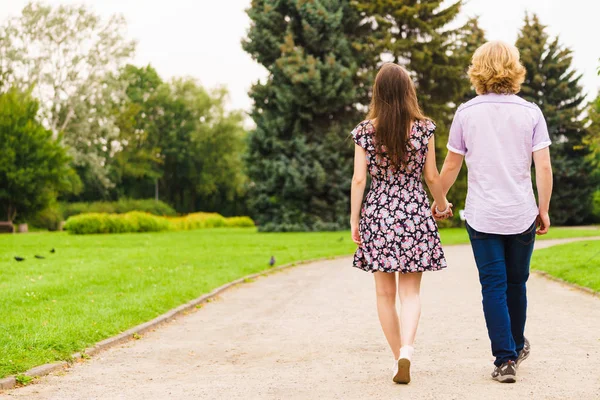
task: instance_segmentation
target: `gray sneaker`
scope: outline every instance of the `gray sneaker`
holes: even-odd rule
[[[520,353],[519,353],[518,357],[516,361],[516,365],[517,369],[519,367],[521,362],[528,358],[530,354],[530,344],[526,337],[524,341],[524,346]]]
[[[493,379],[498,381],[502,383],[512,383],[516,382],[516,367],[514,361],[508,361],[500,366],[496,367],[491,375]]]

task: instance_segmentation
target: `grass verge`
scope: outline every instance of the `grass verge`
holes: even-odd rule
[[[543,271],[565,281],[589,288],[600,293],[600,241],[581,241],[552,247],[540,250],[535,252],[532,261],[532,268]]]

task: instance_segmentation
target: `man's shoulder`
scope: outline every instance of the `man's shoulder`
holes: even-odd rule
[[[468,101],[459,105],[457,109],[457,113],[465,112],[467,110],[474,108],[479,105],[491,103],[497,103],[514,104],[522,106],[536,111],[541,112],[540,108],[534,103],[526,100],[519,96],[515,95],[510,95],[499,97],[491,97],[484,95],[480,95],[475,97]]]

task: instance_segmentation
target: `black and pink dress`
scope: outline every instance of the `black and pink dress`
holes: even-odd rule
[[[437,225],[432,215],[428,198],[422,183],[422,174],[428,150],[428,142],[435,130],[435,125],[430,121],[417,122],[412,127],[406,155],[408,160],[402,170],[398,170],[392,166],[386,154],[378,153],[374,144],[374,125],[369,121],[363,121],[352,132],[353,140],[366,151],[368,169],[372,179],[371,186],[362,208],[359,226],[361,243],[354,256],[353,266],[366,271],[398,272],[407,273],[439,270],[447,266],[440,240]]]

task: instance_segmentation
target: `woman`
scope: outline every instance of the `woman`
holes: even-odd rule
[[[450,213],[451,205],[446,200],[435,160],[434,124],[424,116],[418,104],[414,85],[407,71],[395,64],[385,64],[378,73],[373,88],[373,94],[368,119],[357,126],[352,133],[356,145],[351,194],[351,224],[352,238],[358,246],[354,257],[353,266],[374,274],[377,299],[377,308],[380,322],[394,357],[393,382],[409,384],[411,357],[421,309],[419,293],[422,272],[439,270],[446,267],[437,227],[430,210],[428,199],[421,182],[423,175],[435,200],[442,208],[436,212],[442,217]],[[361,209],[367,178],[367,169],[372,179],[371,188]],[[399,321],[395,303],[396,293],[400,295],[401,309]]]
[[[483,308],[495,363],[492,378],[501,382],[516,382],[516,367],[529,356],[530,346],[524,335],[527,308],[526,285],[536,232],[540,235],[546,234],[550,226],[549,206],[552,189],[552,173],[549,151],[550,141],[545,119],[538,107],[516,96],[525,77],[525,69],[520,63],[518,50],[512,45],[497,41],[486,43],[475,52],[468,74],[478,96],[459,107],[452,123],[447,147],[449,151],[441,173],[445,194],[454,183],[465,158],[468,169],[468,191],[465,212],[467,228],[479,273],[483,299]],[[532,158],[535,165],[538,197],[537,205],[531,182],[531,170]]]

